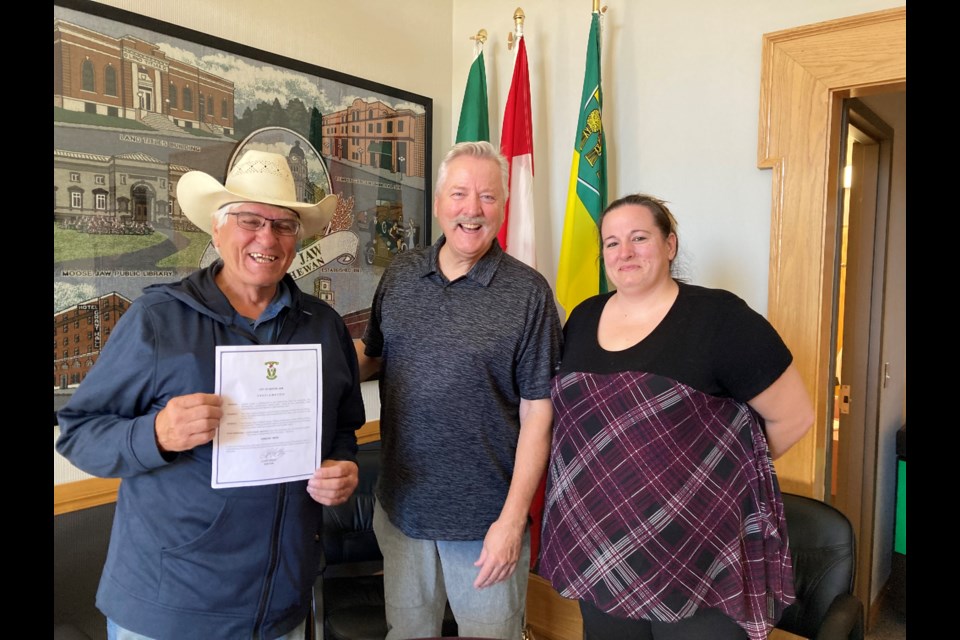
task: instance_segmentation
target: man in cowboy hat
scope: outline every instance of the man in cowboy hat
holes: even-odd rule
[[[365,422],[356,357],[348,331],[339,315],[328,305],[302,292],[286,272],[296,254],[297,238],[322,232],[331,218],[336,199],[333,195],[316,204],[298,203],[291,171],[283,155],[249,150],[233,165],[224,185],[205,173],[193,170],[180,179],[176,193],[182,210],[195,225],[210,234],[221,259],[176,283],[149,286],[120,320],[93,368],[59,415],[61,433],[56,449],[78,467],[96,476],[122,478],[109,550],[97,596],[97,606],[106,615],[109,638],[190,639],[301,638],[318,564],[315,552],[321,504],[334,505],[346,500],[357,485],[355,430]],[[309,344],[322,344],[322,464],[308,481],[222,489],[211,489],[212,441],[222,415],[220,396],[213,394],[216,345]]]

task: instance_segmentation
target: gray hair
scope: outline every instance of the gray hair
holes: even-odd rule
[[[486,141],[479,141],[475,142],[461,142],[456,144],[447,152],[438,169],[434,197],[440,196],[440,191],[446,180],[449,164],[457,158],[466,156],[494,161],[500,170],[503,193],[503,203],[505,204],[509,196],[509,164],[502,154],[490,143]]]

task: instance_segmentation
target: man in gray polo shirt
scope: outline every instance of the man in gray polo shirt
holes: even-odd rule
[[[384,574],[389,632],[386,639],[439,636],[445,604],[448,598],[462,635],[519,640],[523,630],[529,558],[528,512],[548,458],[552,419],[549,382],[559,363],[561,330],[552,291],[539,273],[503,252],[496,239],[502,223],[508,183],[508,164],[493,146],[483,141],[456,144],[439,166],[433,211],[444,233],[431,248],[397,254],[375,292],[368,328],[358,349],[362,380],[380,370],[382,465],[373,525],[385,558]]]

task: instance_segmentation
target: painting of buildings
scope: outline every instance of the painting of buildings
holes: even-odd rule
[[[333,192],[338,198],[337,214],[324,234],[305,239],[289,272],[301,288],[327,302],[351,322],[351,333],[361,334],[377,282],[394,254],[415,246],[413,242],[388,243],[374,232],[378,211],[391,210],[421,239],[430,238],[429,193],[431,99],[247,48],[240,54],[232,43],[94,3],[84,4],[82,9],[54,4],[54,87],[53,210],[54,234],[54,391],[75,389],[98,355],[117,319],[148,285],[176,280],[217,258],[209,237],[186,218],[176,199],[178,180],[190,170],[201,170],[222,181],[236,157],[249,147],[287,156],[301,201],[313,201]]]

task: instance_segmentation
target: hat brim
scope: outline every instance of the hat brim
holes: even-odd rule
[[[193,224],[208,234],[212,234],[212,214],[224,205],[236,202],[254,202],[272,205],[292,210],[298,214],[303,231],[303,237],[309,237],[323,232],[331,220],[336,207],[337,197],[333,194],[328,195],[318,203],[312,205],[300,202],[256,197],[232,192],[213,177],[202,171],[189,171],[179,179],[177,187],[177,197],[181,210]]]

